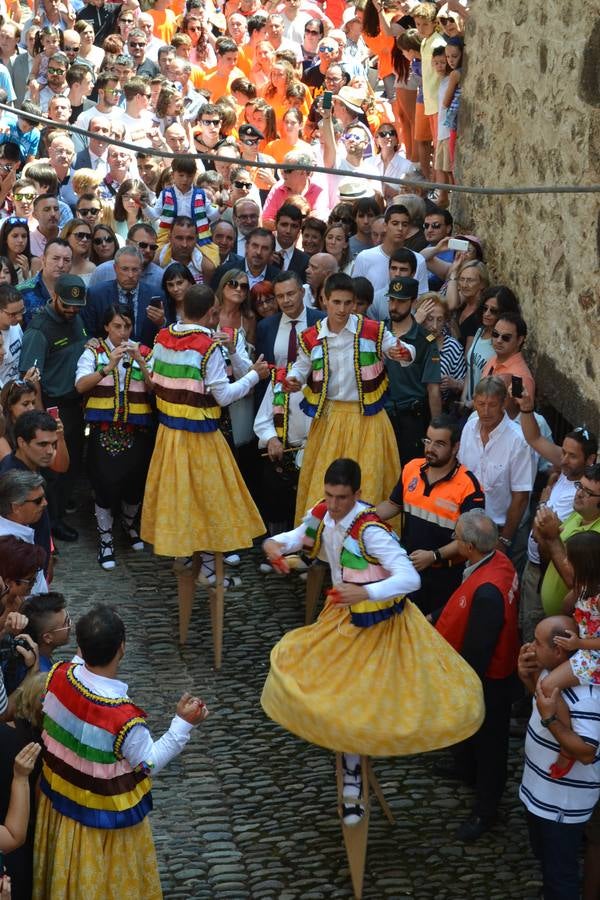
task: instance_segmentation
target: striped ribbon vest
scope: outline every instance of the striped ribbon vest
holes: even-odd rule
[[[383,409],[387,396],[389,383],[382,356],[382,344],[385,328],[384,324],[357,315],[358,322],[354,342],[354,367],[361,411],[362,415],[374,415]],[[327,388],[329,377],[329,363],[327,338],[318,336],[324,320],[320,320],[313,326],[303,331],[299,336],[299,342],[304,353],[310,357],[312,367],[304,391],[304,398],[300,404],[305,414],[315,418],[320,417],[327,395]]]
[[[290,394],[284,390],[283,384],[288,370],[291,366],[286,367],[273,368],[271,371],[271,383],[273,395],[273,423],[277,436],[284,446],[287,447],[288,432],[289,424],[289,408]]]
[[[144,766],[133,769],[120,752],[126,736],[135,725],[146,726],[146,714],[126,697],[113,699],[96,695],[76,680],[74,673],[75,663],[57,663],[49,673],[44,701],[43,763],[40,787],[57,812],[88,827],[107,829],[130,827],[142,821],[152,808],[151,781]]]
[[[193,188],[191,197],[190,208],[179,210],[175,190],[171,187],[163,188],[162,197],[162,207],[159,228],[170,230],[174,219],[179,215],[188,215],[193,219],[196,230],[196,244],[200,247],[212,243],[212,230],[206,212],[206,196],[204,191],[197,187]]]
[[[170,428],[195,432],[209,432],[217,430],[222,409],[205,385],[206,367],[210,356],[215,352],[220,353],[219,344],[206,333],[199,330],[176,331],[172,326],[161,330],[157,336],[153,351],[153,380],[160,423]]]
[[[144,426],[152,425],[152,409],[141,369],[136,361],[132,360],[126,371],[123,391],[121,394],[118,369],[109,372],[87,393],[85,401],[85,421],[90,422],[104,422]],[[109,364],[110,348],[101,340],[100,346],[92,350],[95,358],[96,370]],[[150,348],[139,346],[143,357],[147,358],[151,353]]]
[[[381,581],[389,577],[390,573],[366,549],[364,541],[364,532],[367,527],[374,526],[380,527],[399,543],[399,539],[390,527],[377,516],[374,507],[359,501],[364,508],[356,515],[346,532],[340,555],[343,582],[365,585]],[[404,604],[404,597],[379,602],[367,600],[351,605],[350,610],[352,624],[361,627],[368,627],[389,618],[402,611]],[[305,518],[305,531],[304,546],[310,558],[316,558],[319,553],[327,508],[326,503],[322,501],[314,507]]]

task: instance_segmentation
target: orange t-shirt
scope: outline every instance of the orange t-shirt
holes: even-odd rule
[[[238,57],[238,67],[243,71],[245,76],[250,79],[251,71],[254,61],[253,52],[249,46],[250,45],[245,45],[239,48]]]
[[[153,34],[166,45],[170,44],[171,39],[177,31],[177,20],[176,15],[172,8],[164,10],[149,9],[148,11],[152,18],[154,23],[153,28]]]
[[[216,71],[210,75],[206,76],[202,84],[202,89],[210,92],[211,102],[215,102],[222,97],[230,93],[230,84],[237,78],[244,77],[243,71],[236,66],[229,75],[221,75]]]
[[[312,152],[309,144],[302,140],[298,140],[296,144],[293,145],[283,138],[280,138],[268,143],[265,147],[264,152],[274,158],[277,163],[282,163],[285,155],[290,152],[294,151],[303,152]]]
[[[383,79],[394,72],[392,61],[392,51],[394,44],[394,38],[381,32],[378,36],[374,37],[368,36],[363,32],[362,36],[371,54],[378,57],[378,67],[379,77]]]

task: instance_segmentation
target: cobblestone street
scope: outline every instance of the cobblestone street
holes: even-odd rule
[[[198,588],[188,647],[178,649],[175,583],[168,562],[155,560],[148,552],[135,554],[117,537],[118,568],[105,574],[98,566],[91,508],[88,501],[70,521],[81,530],[78,544],[62,545],[54,587],[65,590],[74,618],[96,601],[112,602],[124,616],[128,635],[127,651],[120,673],[133,699],[147,710],[153,735],[157,738],[168,725],[181,691],[192,689],[204,698],[212,714],[194,733],[186,751],[155,779],[152,821],[165,897],[195,900],[261,898],[296,900],[352,897],[351,884],[337,815],[333,755],[295,739],[267,719],[258,704],[272,646],[286,631],[304,623],[303,581],[258,574],[259,551],[243,554],[243,587],[226,595],[223,665],[221,672],[214,672],[207,593]],[[442,755],[376,761],[374,767],[397,822],[392,828],[377,806],[372,811],[364,894],[365,900],[388,898],[532,898],[539,896],[538,869],[530,854],[523,811],[516,793],[521,764],[521,740],[514,740],[512,749],[509,781],[498,826],[473,847],[454,842],[453,831],[469,813],[470,790],[432,776],[431,763]]]

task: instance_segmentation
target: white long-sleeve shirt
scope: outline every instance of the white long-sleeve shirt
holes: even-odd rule
[[[358,317],[352,313],[341,332],[335,332],[330,329],[328,319],[322,320],[319,335],[327,338],[327,345],[329,361],[329,377],[327,387],[327,398],[335,401],[358,402],[359,395],[354,366],[354,341],[358,325]],[[296,379],[304,385],[311,370],[311,360],[299,345],[297,359],[287,376]],[[383,354],[387,355],[390,350],[398,346],[398,339],[387,330],[385,330],[382,343]],[[400,341],[400,345],[411,352],[411,362],[415,359],[415,348]],[[405,366],[410,362],[401,362],[400,365]]]
[[[134,725],[124,740],[122,747],[123,756],[133,768],[142,763],[152,769],[152,776],[156,774],[181,752],[189,740],[193,726],[179,716],[175,715],[168,730],[158,740],[154,741],[148,729],[141,725]],[[75,656],[72,661],[79,664],[73,671],[75,678],[93,693],[109,698],[127,697],[128,686],[122,681],[98,675],[89,671],[80,657]]]
[[[300,408],[300,404],[303,398],[301,392],[289,394],[288,445],[301,447],[305,444],[313,419],[305,414]],[[274,425],[273,410],[273,394],[272,385],[269,383],[254,422],[254,431],[259,440],[259,447],[264,448],[272,438],[277,437],[277,433]]]
[[[380,602],[419,590],[421,583],[420,576],[408,558],[406,552],[394,538],[381,528],[376,526],[367,526],[363,533],[366,550],[372,556],[391,574],[387,579],[364,586],[371,601]],[[347,532],[356,517],[366,506],[357,502],[346,516],[338,522],[334,521],[329,514],[325,513],[319,558],[328,562],[331,568],[332,581],[335,586],[343,582],[340,558],[343,543]],[[282,546],[284,554],[296,552],[302,549],[306,528],[304,523],[291,531],[277,535],[272,539]]]

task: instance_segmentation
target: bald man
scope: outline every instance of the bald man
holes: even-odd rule
[[[308,307],[316,307],[318,295],[320,289],[329,275],[333,274],[339,270],[339,266],[335,257],[331,254],[323,252],[311,255],[306,270],[306,282],[304,285],[304,304]]]

